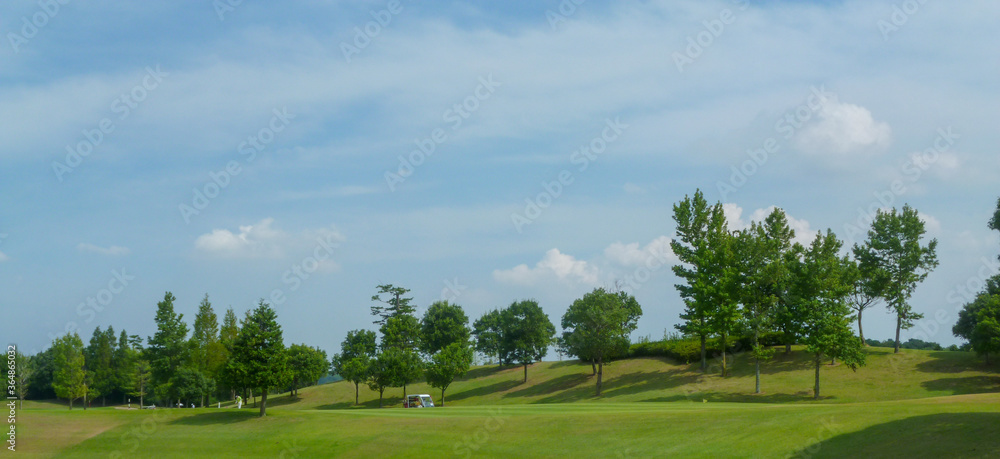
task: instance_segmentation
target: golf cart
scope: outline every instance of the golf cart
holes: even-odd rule
[[[426,394],[415,394],[413,395],[407,395],[404,400],[404,408],[415,408],[434,407],[434,404],[430,395]]]

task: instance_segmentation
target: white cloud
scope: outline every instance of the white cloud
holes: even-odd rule
[[[624,244],[620,242],[616,242],[608,246],[604,251],[604,255],[610,260],[618,264],[629,267],[640,266],[650,263],[651,259],[655,259],[661,263],[669,263],[677,260],[670,247],[671,238],[667,236],[660,236],[641,248],[639,247],[639,243],[634,243]]]
[[[817,120],[806,124],[798,133],[796,140],[797,146],[806,153],[825,154],[835,154],[839,155],[874,149],[884,149],[891,141],[891,129],[887,123],[875,121],[870,111],[862,106],[840,102],[834,99],[824,98],[816,115]]]
[[[529,268],[525,263],[508,270],[494,270],[493,275],[497,281],[506,283],[524,285],[534,285],[555,279],[566,282],[597,286],[599,278],[599,270],[594,266],[586,261],[578,260],[573,256],[561,253],[556,247],[546,252],[545,256],[533,268]]]
[[[130,252],[129,248],[118,246],[102,247],[88,243],[81,243],[77,245],[77,249],[82,252],[89,252],[101,254],[101,255],[116,256],[128,255]]]
[[[931,234],[934,235],[940,234],[942,227],[940,220],[933,216],[919,211],[917,213],[919,218],[924,222],[926,231]]]
[[[640,186],[630,182],[624,183],[623,189],[626,193],[631,194],[646,194],[646,189]]]
[[[251,225],[239,226],[237,233],[224,229],[215,229],[209,233],[199,236],[195,242],[195,248],[202,252],[228,258],[255,258],[278,259],[287,255],[296,256],[300,254],[310,255],[309,248],[324,245],[334,246],[345,239],[334,227],[305,230],[298,234],[293,234],[272,227],[274,218],[265,218]]]

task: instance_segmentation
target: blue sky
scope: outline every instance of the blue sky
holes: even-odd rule
[[[5,2],[0,20],[0,293],[2,337],[33,353],[69,327],[78,326],[85,340],[96,325],[151,336],[156,302],[169,290],[189,322],[206,292],[220,315],[230,305],[241,315],[259,299],[275,296],[287,343],[302,342],[335,352],[348,329],[372,327],[368,301],[379,283],[406,286],[421,309],[444,296],[464,306],[471,318],[521,298],[537,298],[555,324],[573,298],[623,279],[645,309],[636,336],[672,331],[682,307],[670,270],[671,205],[701,187],[711,201],[723,201],[735,229],[779,205],[788,212],[802,241],[829,227],[848,241],[871,209],[908,203],[920,211],[939,244],[940,265],[917,290],[912,305],[928,316],[907,336],[954,343],[950,330],[966,294],[995,272],[1000,240],[985,227],[998,196],[997,55],[996,2],[802,2],[676,1],[566,2],[305,2],[279,7],[255,1],[217,10],[212,2],[68,3]],[[865,313],[866,336],[883,339],[894,333],[894,319],[881,308]]]

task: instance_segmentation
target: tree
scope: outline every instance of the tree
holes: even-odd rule
[[[185,339],[188,332],[188,327],[183,321],[183,314],[175,313],[173,303],[176,299],[170,292],[166,292],[163,301],[158,302],[155,319],[157,330],[153,337],[147,338],[148,346],[146,350],[151,369],[152,382],[157,388],[157,392],[163,400],[172,400],[176,395],[171,389],[169,381],[178,368],[188,359],[189,346]]]
[[[16,375],[16,394],[19,399],[19,409],[23,409],[23,402],[27,395],[29,390],[30,381],[34,370],[35,363],[33,357],[24,354],[20,351],[16,351],[15,358],[15,365],[17,370]]]
[[[134,375],[133,379],[134,385],[130,394],[134,396],[138,396],[140,400],[140,408],[144,403],[144,398],[148,393],[151,376],[151,371],[150,366],[147,360],[140,358],[135,363],[134,368]]]
[[[215,389],[215,380],[218,378],[221,366],[225,363],[228,352],[225,346],[220,340],[220,331],[217,317],[206,294],[199,306],[199,309],[195,317],[192,334],[189,345],[191,352],[190,361],[193,368],[200,372],[207,378],[211,379],[212,383],[204,387],[211,387],[213,393]],[[200,399],[200,403],[204,407],[205,397],[210,394],[206,392]]]
[[[421,345],[421,328],[420,323],[416,317],[408,314],[388,317],[380,329],[382,336],[381,348],[396,348],[408,351],[416,351]]]
[[[845,274],[849,261],[837,257],[842,244],[829,229],[826,234],[819,232],[808,249],[798,249],[803,255],[793,268],[794,283],[792,291],[793,300],[803,304],[801,310],[805,312],[803,329],[807,351],[814,354],[815,373],[814,398],[818,400],[820,392],[820,370],[824,355],[837,359],[854,370],[865,364],[866,355],[862,344],[849,328],[852,318],[846,300],[853,286],[846,281]]]
[[[360,383],[368,381],[371,366],[377,351],[375,332],[367,330],[353,330],[348,332],[347,336],[341,345],[341,353],[335,355],[332,362],[334,372],[355,385],[356,393],[356,406],[359,401],[358,387]]]
[[[98,326],[93,333],[84,353],[85,359],[85,367],[91,377],[92,384],[89,385],[89,391],[102,394],[102,407],[106,404],[106,397],[115,387],[115,377],[112,366],[112,361],[114,350],[117,346],[117,339],[111,326],[105,332]]]
[[[219,340],[227,349],[230,348],[237,338],[239,331],[238,319],[232,307],[228,308],[224,317],[223,323],[220,329],[220,335]]]
[[[171,385],[178,397],[185,405],[200,400],[202,401],[201,407],[204,407],[204,394],[213,392],[215,389],[215,381],[205,376],[203,372],[191,367],[183,367],[178,369],[171,379]]]
[[[368,377],[367,384],[370,389],[379,393],[379,408],[383,407],[383,396],[384,390],[388,387],[393,387],[396,381],[396,370],[401,366],[398,362],[401,358],[403,351],[397,348],[384,349],[372,360],[368,370]]]
[[[473,350],[466,341],[457,341],[451,343],[433,355],[425,370],[427,382],[433,387],[441,389],[441,406],[444,406],[446,390],[455,379],[466,374],[470,367],[473,356]]]
[[[330,363],[327,359],[326,352],[318,348],[311,347],[304,344],[294,344],[288,347],[288,363],[291,373],[291,392],[298,396],[298,389],[307,385],[315,384],[319,379],[328,374],[330,367]]]
[[[871,308],[881,299],[886,281],[884,277],[884,271],[879,270],[877,266],[867,263],[863,266],[854,259],[847,262],[845,274],[845,281],[852,287],[847,298],[849,307],[856,312],[858,330],[860,342],[865,343],[862,322],[862,317],[864,310]],[[863,250],[855,243],[853,251],[856,257]]]
[[[69,409],[72,409],[74,400],[86,396],[87,391],[84,364],[84,346],[78,334],[74,332],[58,338],[52,343],[53,357],[53,376],[52,385],[57,397],[69,399]]]
[[[914,312],[908,302],[917,284],[923,281],[931,270],[938,265],[936,253],[937,240],[932,238],[926,246],[921,246],[920,240],[926,232],[924,223],[914,209],[905,204],[901,213],[895,210],[877,212],[864,245],[858,248],[855,253],[862,272],[879,272],[884,285],[882,295],[891,311],[895,312],[897,321],[894,353],[899,353],[900,331],[912,327],[915,321],[924,316]]]
[[[117,347],[113,351],[111,364],[114,380],[113,391],[126,397],[132,392],[135,385],[135,368],[141,349],[141,338],[137,335],[130,336],[123,329],[118,339]]]
[[[524,383],[527,379],[527,366],[542,359],[546,354],[555,333],[555,327],[535,300],[525,300],[515,302],[501,312],[501,321],[503,341],[502,352],[509,356],[511,361],[520,363],[524,369]]]
[[[502,352],[502,331],[500,310],[494,309],[485,313],[478,319],[474,323],[474,329],[472,333],[475,337],[475,349],[488,357],[496,356],[499,367],[504,363]]]
[[[290,378],[287,363],[287,355],[283,341],[281,327],[278,323],[276,313],[267,302],[261,299],[256,307],[243,322],[240,333],[233,345],[233,351],[226,367],[233,367],[232,373],[238,375],[244,387],[259,389],[261,394],[260,417],[266,416],[266,403],[269,389],[285,386]]]
[[[49,399],[57,397],[53,388],[54,375],[55,363],[54,365],[55,347],[51,346],[43,351],[31,357],[31,365],[32,369],[31,373],[28,377],[28,393],[27,398],[34,399]]]
[[[447,301],[439,301],[433,303],[426,311],[421,322],[421,350],[431,356],[453,343],[468,343],[470,336],[470,331],[468,325],[468,318],[460,305],[451,304]]]
[[[397,287],[391,284],[377,285],[378,290],[377,294],[372,296],[371,300],[385,304],[386,306],[377,305],[371,306],[371,314],[380,317],[372,323],[374,323],[381,326],[385,324],[388,318],[406,315],[411,315],[415,312],[416,308],[410,304],[413,299],[402,296],[409,292],[409,290],[401,287]],[[383,299],[383,295],[387,295],[387,298]]]
[[[391,387],[402,387],[405,397],[407,385],[419,381],[424,374],[424,363],[419,354],[414,350],[399,349],[398,358],[392,361],[394,368],[390,371],[394,375]]]
[[[986,290],[978,294],[972,302],[966,304],[959,313],[959,318],[952,331],[956,336],[966,339],[977,354],[984,357],[987,364],[989,363],[989,354],[1000,352],[1000,294],[996,281],[999,279],[995,276],[988,283]]]
[[[574,301],[563,316],[561,325],[565,331],[564,340],[569,351],[582,359],[587,358],[593,359],[597,365],[596,395],[601,396],[604,361],[610,356],[619,355],[628,349],[630,333],[636,329],[638,320],[642,313],[641,307],[634,297],[624,292],[609,292],[600,287]]]
[[[676,326],[678,330],[687,335],[699,337],[701,346],[701,371],[707,371],[706,340],[713,332],[714,328],[711,323],[713,312],[721,292],[721,266],[718,262],[719,244],[727,239],[726,222],[721,203],[717,203],[710,207],[701,191],[697,190],[693,198],[686,196],[684,200],[673,206],[673,218],[677,225],[676,238],[671,240],[670,247],[681,263],[672,267],[674,274],[686,283],[674,285],[684,302],[685,308],[681,315],[684,322]]]

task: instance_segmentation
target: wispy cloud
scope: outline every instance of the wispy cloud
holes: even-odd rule
[[[122,256],[130,254],[131,252],[129,248],[118,246],[102,247],[89,243],[81,243],[77,245],[77,250],[84,252],[95,253],[110,256]]]

